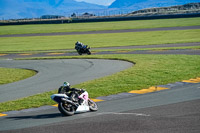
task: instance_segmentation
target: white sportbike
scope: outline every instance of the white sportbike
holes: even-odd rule
[[[79,90],[81,91],[74,91],[69,94],[64,93],[58,94],[53,94],[50,98],[58,103],[58,108],[61,113],[66,116],[70,116],[75,114],[74,113],[86,112],[91,111],[97,111],[98,109],[97,104],[89,98],[89,96],[88,92],[84,90]]]

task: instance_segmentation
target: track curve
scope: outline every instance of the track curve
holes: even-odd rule
[[[58,60],[0,60],[0,67],[7,67],[29,69],[35,70],[39,72],[39,73],[34,76],[27,79],[12,83],[3,85],[0,85],[0,102],[6,102],[4,101],[14,100],[22,97],[26,97],[35,94],[53,90],[59,87],[64,81],[68,81],[69,82],[73,85],[74,84],[78,84],[82,82],[102,77],[115,73],[130,67],[134,64],[125,61],[109,60],[86,59],[60,59]]]

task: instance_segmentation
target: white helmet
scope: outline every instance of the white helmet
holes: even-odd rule
[[[70,84],[68,82],[64,82],[63,85],[63,86],[70,87]]]

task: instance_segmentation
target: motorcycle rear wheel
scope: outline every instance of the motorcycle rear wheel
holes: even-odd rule
[[[89,99],[88,102],[88,106],[89,104],[90,111],[97,111],[98,109],[97,104],[93,101]]]
[[[64,103],[62,102],[58,104],[58,108],[59,110],[63,115],[68,116],[74,115],[75,110],[73,106],[71,104],[67,103]]]
[[[82,55],[82,53],[80,52],[77,53],[80,55]]]

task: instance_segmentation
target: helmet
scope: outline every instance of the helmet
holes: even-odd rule
[[[76,45],[80,43],[78,40],[75,44]]]
[[[63,86],[68,87],[70,87],[70,84],[68,82],[64,82],[63,85]]]

